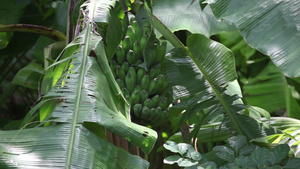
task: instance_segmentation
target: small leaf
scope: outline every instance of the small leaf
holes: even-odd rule
[[[287,157],[289,152],[290,148],[287,144],[281,144],[277,146],[273,149],[272,150],[270,154],[270,161],[272,165],[277,164],[279,164],[283,159]]]
[[[271,153],[271,151],[265,148],[258,148],[254,150],[250,157],[253,163],[256,164],[257,168],[258,167],[265,165],[268,165],[269,157]]]
[[[183,157],[185,153],[187,153],[188,150],[190,145],[185,143],[180,143],[179,142],[178,147],[179,152]]]
[[[234,149],[236,153],[237,151],[238,153],[238,150],[244,146],[246,142],[246,137],[241,135],[237,136],[234,136],[228,139],[228,140],[230,147]]]
[[[213,148],[213,151],[215,151],[218,157],[226,161],[230,162],[234,161],[235,157],[234,155],[234,151],[230,148],[226,146],[217,146]]]
[[[176,143],[172,141],[167,141],[163,146],[168,150],[175,153],[178,153],[179,151],[178,147]]]
[[[189,167],[195,165],[199,164],[198,163],[198,162],[193,160],[187,159],[183,159],[179,161],[178,164],[180,167]]]
[[[180,162],[182,159],[183,161],[183,158],[177,155],[171,155],[173,156],[169,156],[164,159],[164,163],[167,164],[172,164]]]
[[[254,145],[249,145],[247,146],[246,146],[242,148],[241,149],[239,153],[240,157],[242,155],[249,155],[258,147]]]

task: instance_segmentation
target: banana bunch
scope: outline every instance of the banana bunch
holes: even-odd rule
[[[167,78],[160,64],[160,63],[164,58],[166,51],[166,42],[160,43],[157,39],[149,37],[155,37],[154,33],[151,30],[148,23],[145,24],[142,30],[135,19],[131,19],[125,37],[117,48],[114,56],[110,63],[111,68],[118,84],[121,89],[124,96],[131,106],[131,113],[135,118],[140,119],[142,123],[154,125],[158,125],[164,122],[169,117],[169,106],[172,100],[167,95],[166,89],[169,83]],[[145,51],[149,52],[147,56]]]

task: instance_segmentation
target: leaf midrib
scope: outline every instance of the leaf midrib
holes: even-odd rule
[[[79,75],[79,81],[78,86],[76,91],[75,106],[73,114],[71,129],[70,133],[68,149],[67,154],[67,164],[65,168],[70,168],[73,150],[73,148],[75,140],[76,128],[79,111],[80,104],[82,92],[82,88],[84,80],[84,75],[85,75],[87,59],[89,46],[89,42],[91,35],[91,26],[93,19],[93,17],[91,17],[88,22],[90,23],[87,25],[86,35],[84,41],[83,57],[82,61],[81,68]],[[95,5],[96,7],[94,0],[92,0],[89,5],[89,6],[93,6],[92,7],[89,12],[90,12],[93,14],[95,10]],[[92,16],[94,15],[89,15]]]

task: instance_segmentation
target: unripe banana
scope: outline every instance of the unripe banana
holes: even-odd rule
[[[125,86],[124,81],[120,79],[116,79],[117,82],[120,88],[126,87]]]
[[[156,90],[157,90],[156,87],[157,86],[158,78],[155,78],[150,81],[149,90],[148,91],[149,95],[151,95],[155,94]]]
[[[148,118],[150,114],[150,110],[147,106],[143,106],[142,111],[140,118],[144,120]]]
[[[131,44],[131,40],[129,36],[125,36],[124,40],[122,42],[122,46],[126,54],[128,52],[132,45]]]
[[[153,67],[151,69],[149,73],[150,80],[151,79],[152,79],[156,77],[162,72],[161,67],[161,66],[162,65],[158,64]]]
[[[126,75],[124,71],[123,71],[119,65],[117,65],[116,68],[116,74],[117,78],[118,78],[124,81],[125,79],[125,75]]]
[[[143,50],[144,50],[147,44],[148,38],[148,36],[144,34],[141,39],[140,41],[140,45]]]
[[[136,36],[133,29],[131,25],[130,24],[127,28],[126,36],[129,36],[130,38],[130,46],[133,46],[133,43],[137,40],[136,37]]]
[[[129,90],[125,87],[123,87],[122,90],[123,95],[126,96],[126,95],[130,96],[130,94]]]
[[[149,61],[148,66],[151,67],[155,64],[157,63],[155,63],[157,52],[157,45],[155,42],[153,45],[152,55],[151,53]]]
[[[154,124],[155,124],[159,125],[163,114],[163,112],[161,108],[162,107],[157,107],[154,112],[155,116],[154,116],[152,120],[151,118],[151,122]]]
[[[144,75],[141,81],[141,84],[140,85],[142,89],[147,90],[149,89],[150,82],[149,75],[146,74],[145,77]]]
[[[145,69],[141,68],[139,68],[137,72],[137,83],[140,84],[142,79],[145,75],[146,73]]]
[[[158,47],[157,57],[156,58],[156,62],[160,62],[164,59],[166,52],[167,42],[163,41],[165,42],[161,42],[163,43]]]
[[[149,107],[147,108],[152,108],[153,107],[152,104],[153,106],[152,101],[150,98],[147,98],[143,103],[143,105]]]
[[[140,93],[142,90],[140,86],[141,85],[136,85],[135,87],[135,91],[136,90]]]
[[[136,41],[133,45],[133,50],[137,58],[142,58],[143,54],[143,49],[142,49],[139,41],[137,39]]]
[[[134,54],[133,50],[129,50],[127,53],[126,58],[129,64],[130,65],[134,64],[136,60],[135,54]]]
[[[148,97],[148,92],[146,90],[142,90],[141,93],[141,102],[143,103]]]
[[[142,110],[143,108],[141,104],[135,104],[133,107],[133,112],[136,117],[140,118],[141,116]]]
[[[125,82],[126,86],[130,93],[132,93],[134,91],[135,83],[136,80],[134,78],[130,73],[128,73],[125,78]]]
[[[128,62],[125,61],[121,66],[121,68],[126,74],[128,72],[129,66]]]
[[[136,80],[136,75],[137,77],[136,72],[134,68],[135,67],[129,67],[128,71],[129,75],[130,73],[132,77]],[[135,80],[135,82],[136,82],[136,81]]]
[[[131,100],[133,105],[139,103],[140,99],[140,92],[138,90],[134,90],[136,91],[132,92],[131,96]]]
[[[132,100],[131,102],[131,98],[130,95],[126,95],[125,98],[128,102],[129,103],[131,104]]]
[[[116,66],[118,65],[115,60],[111,60],[110,63],[111,70],[114,72],[116,71]]]
[[[125,59],[125,51],[122,46],[123,45],[119,45],[116,50],[116,59],[118,64],[121,65],[122,65]]]
[[[141,30],[136,20],[132,20],[131,25],[135,33],[137,39],[141,39]]]
[[[146,119],[149,121],[150,121],[156,116],[155,109],[156,108],[152,108],[151,107],[150,111],[149,115],[150,114],[148,118]]]
[[[161,99],[159,95],[155,95],[155,96],[151,98],[151,101],[153,106],[151,107],[157,107],[160,100]]]
[[[163,109],[167,108],[168,106],[167,98],[165,97],[161,99],[158,105],[160,106],[158,107],[161,107]]]

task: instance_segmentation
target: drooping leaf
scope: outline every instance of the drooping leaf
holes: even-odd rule
[[[298,65],[300,64],[299,49],[299,40],[300,32],[297,26],[300,21],[299,17],[300,5],[298,0],[294,0],[286,1],[282,0],[274,1],[265,1],[263,2],[259,0],[248,1],[240,0],[210,0],[209,2],[212,9],[217,18],[222,18],[234,24],[240,31],[242,35],[249,45],[263,53],[270,56],[275,65],[279,67],[283,71],[285,75],[292,77],[300,77],[300,69]]]
[[[70,163],[66,163],[67,159],[70,132],[71,124],[59,124],[61,125],[38,128],[19,130],[21,131],[0,131],[0,168],[63,168],[67,167],[84,168],[106,168],[104,169],[118,168],[122,169],[129,168],[133,168],[137,169],[144,168],[148,168],[149,163],[137,156],[130,155],[129,153],[122,149],[115,146],[100,138],[82,126],[76,128],[74,141],[73,154],[70,160]]]
[[[183,122],[193,113],[204,109],[207,114],[207,119],[211,119],[211,117],[221,114],[226,114],[232,127],[239,133],[245,135],[249,139],[260,137],[266,134],[266,129],[268,134],[276,132],[272,129],[255,120],[244,115],[239,114],[244,107],[239,105],[234,105],[233,102],[239,98],[235,96],[230,96],[225,93],[224,85],[236,79],[236,74],[234,68],[234,59],[231,52],[224,46],[214,41],[208,39],[204,36],[194,34],[189,37],[187,41],[187,54],[184,50],[176,49],[169,52],[166,58],[165,68],[166,68],[169,80],[173,87],[174,99],[180,98],[182,102],[178,105],[183,104],[187,107],[182,119],[181,122]],[[198,131],[200,126],[204,124],[208,121],[205,119],[197,125],[193,134]]]

